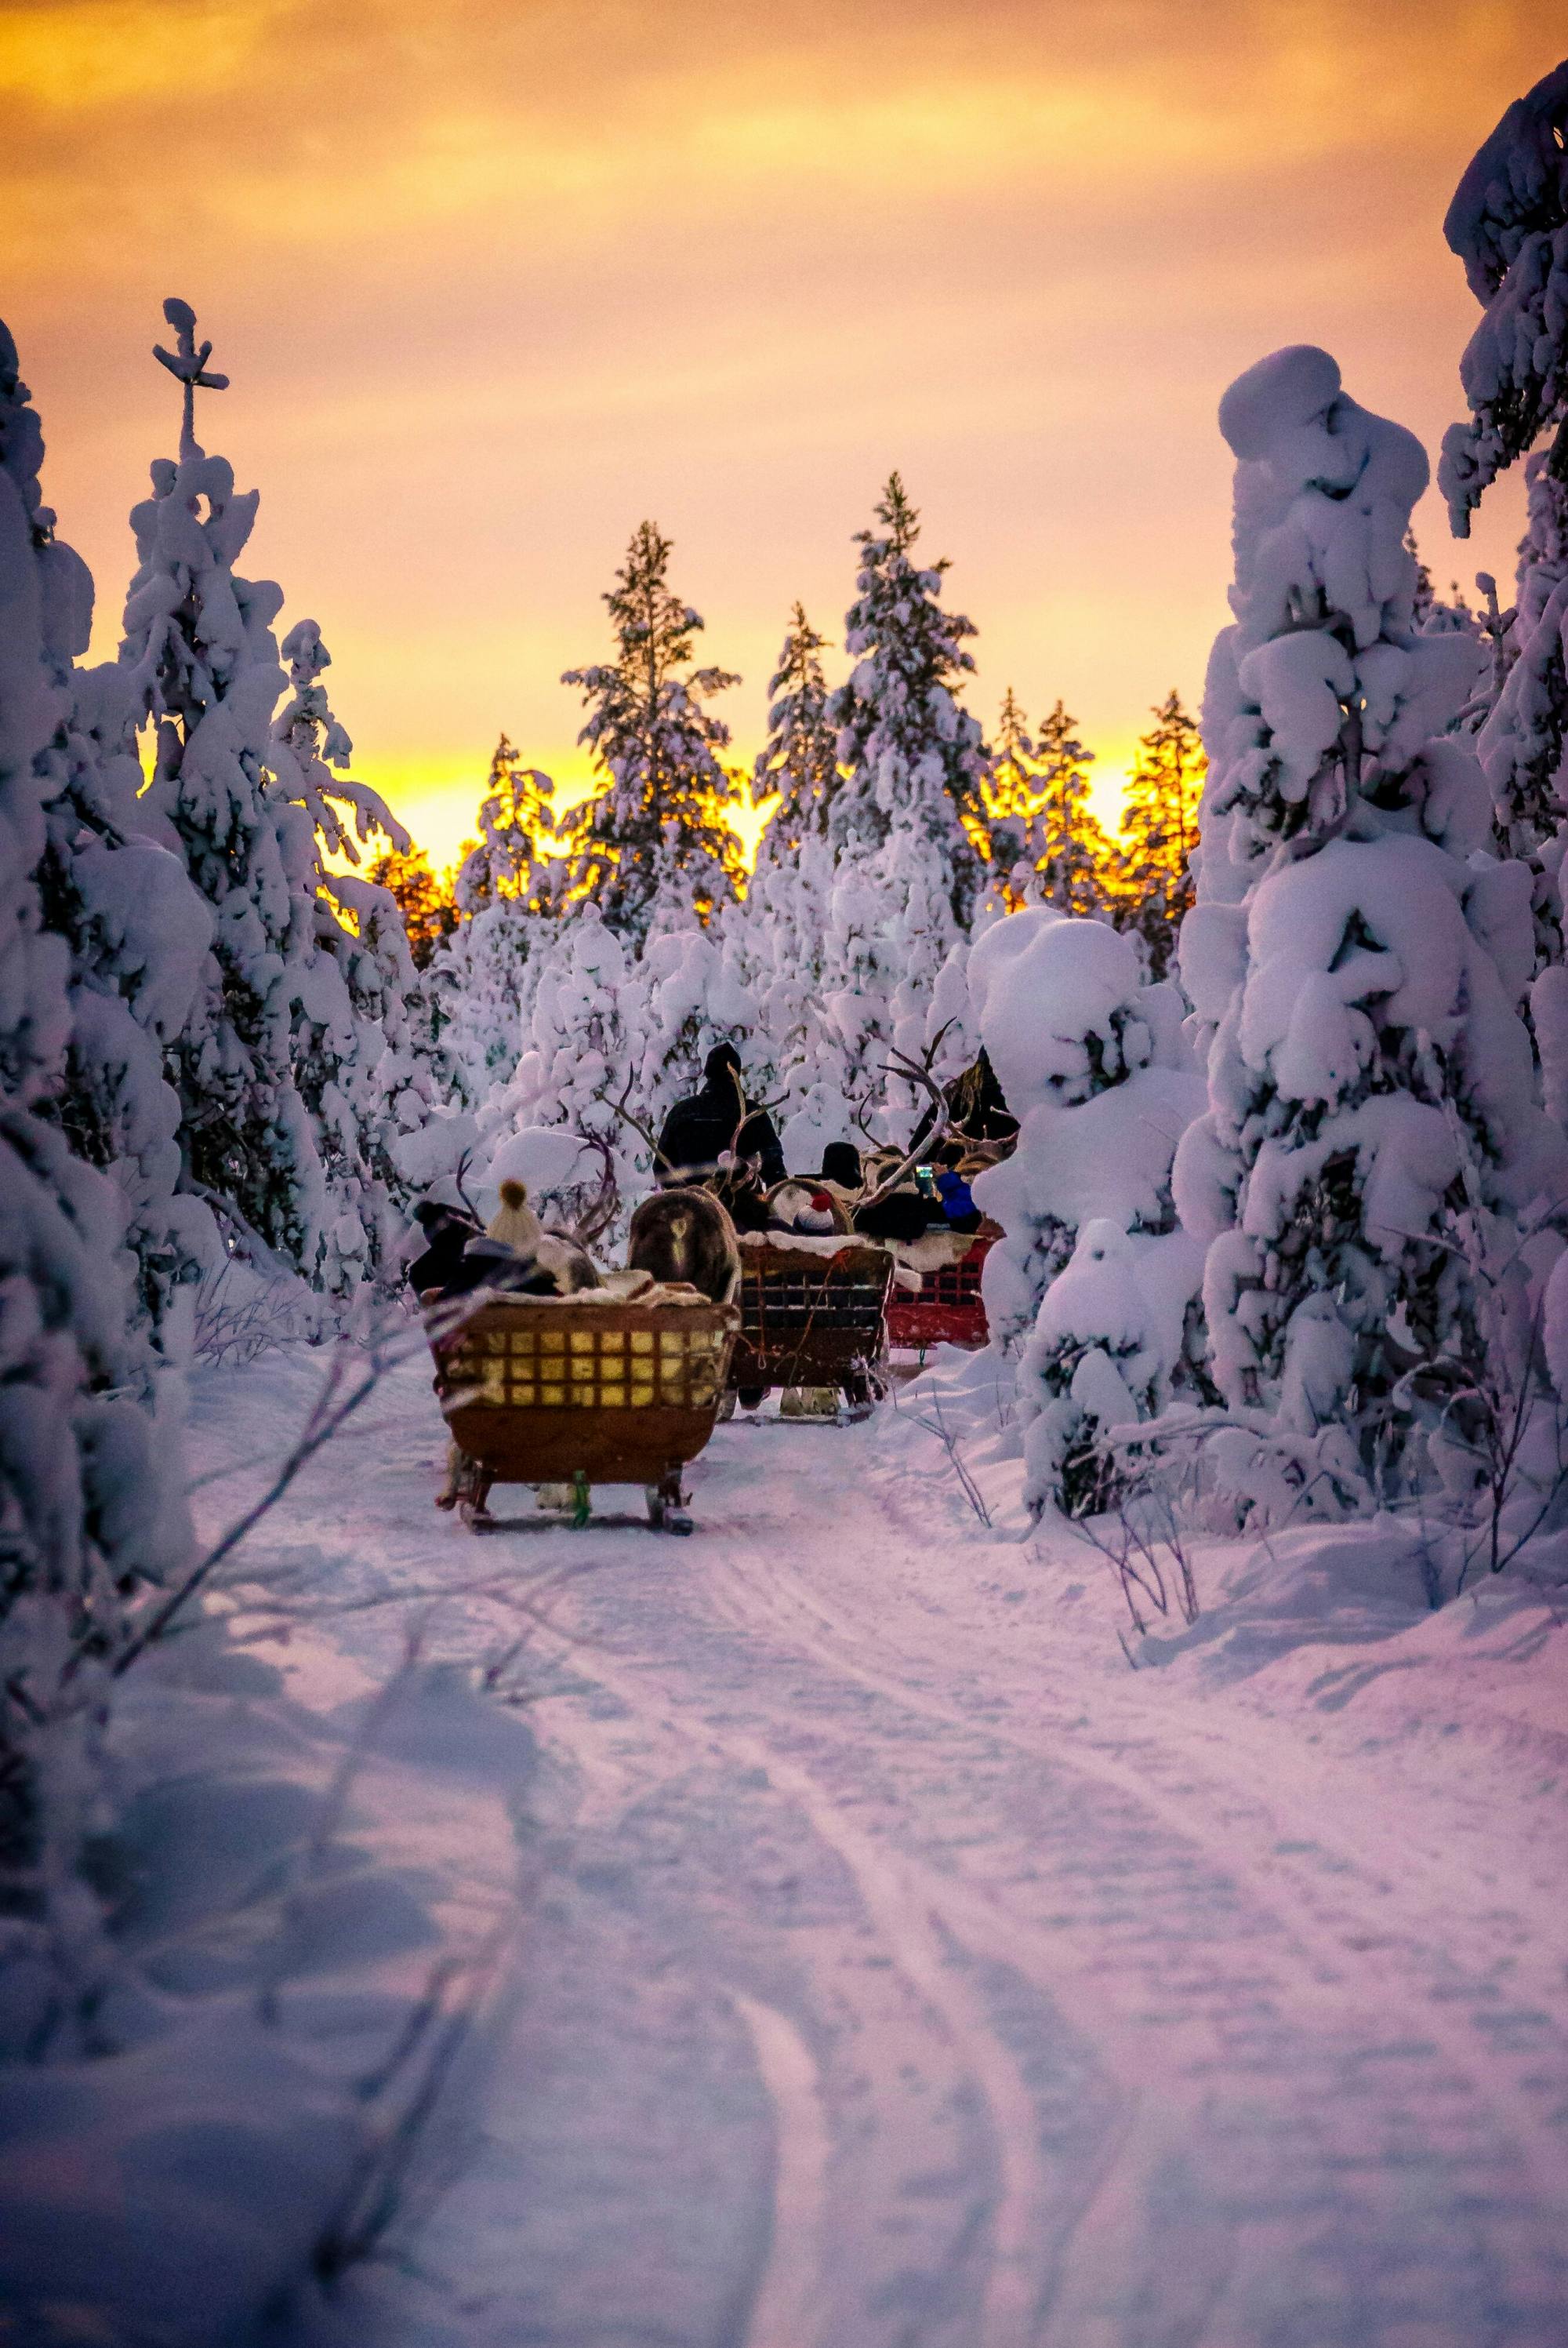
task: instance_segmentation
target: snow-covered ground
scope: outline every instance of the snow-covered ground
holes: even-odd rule
[[[318,2338],[388,2348],[1558,2348],[1568,2334],[1568,2032],[1563,1600],[1509,1582],[1430,1613],[1407,1543],[1385,1527],[1199,1549],[1200,1622],[1122,1653],[1125,1614],[1105,1561],[1069,1531],[1031,1535],[1017,1517],[1005,1395],[988,1446],[983,1370],[948,1368],[946,1391],[994,1523],[981,1523],[929,1424],[943,1374],[858,1428],[741,1421],[722,1428],[694,1473],[696,1534],[682,1543],[628,1524],[548,1529],[518,1491],[516,1529],[479,1541],[432,1509],[443,1433],[421,1363],[390,1379],[360,1426],[314,1462],[252,1540],[248,1570],[292,1570],[298,1606],[330,1611],[266,1653],[324,1716],[393,1670],[415,1617],[443,1733],[393,1707],[385,1773],[350,1790],[452,1876],[496,1885],[520,1865],[524,1919],[491,2019],[423,2140],[386,2259],[352,2271]],[[232,1471],[197,1494],[213,1524],[260,1481],[320,1375],[302,1352],[207,1377],[194,1398],[196,1465]],[[474,1707],[445,1666],[477,1660],[515,1700]]]

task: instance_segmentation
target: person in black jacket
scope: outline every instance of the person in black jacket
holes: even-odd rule
[[[727,1041],[715,1045],[705,1059],[703,1086],[694,1095],[675,1104],[667,1116],[658,1141],[661,1182],[702,1181],[716,1172],[723,1158],[733,1148],[737,1159],[760,1160],[761,1179],[769,1187],[785,1178],[786,1167],[778,1137],[768,1113],[755,1108],[745,1092],[740,1059],[734,1045]]]

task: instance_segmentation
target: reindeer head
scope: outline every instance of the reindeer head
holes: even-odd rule
[[[941,1045],[954,1022],[948,1021],[937,1034],[917,1061],[890,1045],[890,1061],[883,1066],[883,1073],[901,1076],[929,1094],[935,1111],[935,1121],[917,1149],[909,1152],[876,1186],[860,1203],[864,1206],[875,1205],[897,1189],[923,1156],[931,1154],[946,1138],[952,1121],[952,1107],[946,1092],[937,1082],[931,1071]]]

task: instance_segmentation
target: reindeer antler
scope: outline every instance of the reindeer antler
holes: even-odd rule
[[[630,1111],[628,1106],[635,1077],[630,1075],[620,1099],[611,1100],[607,1085],[596,1091],[591,1097],[610,1108],[613,1115],[634,1130],[649,1148],[656,1167],[661,1166],[671,1172],[675,1170],[659,1146],[657,1138],[651,1126]]]
[[[873,1095],[869,1090],[859,1103],[850,1102],[850,1112],[853,1123],[873,1147],[878,1148],[883,1146],[866,1120],[871,1107]]]
[[[465,1185],[465,1177],[470,1167],[473,1154],[471,1149],[466,1148],[462,1153],[454,1172],[453,1180],[460,1200],[477,1223],[481,1220]]]
[[[787,1092],[774,1099],[745,1106],[743,1087],[743,1114],[732,1135],[729,1146],[729,1153],[732,1159],[738,1158],[740,1138],[747,1124],[754,1117],[768,1115],[775,1108],[782,1107],[788,1098]]]
[[[933,1063],[948,1031],[955,1022],[949,1019],[937,1034],[917,1062],[890,1045],[891,1062],[883,1065],[883,1073],[902,1076],[928,1092],[937,1113],[934,1125],[907,1156],[861,1205],[866,1207],[878,1202],[897,1187],[919,1159],[922,1149],[928,1150],[944,1140],[952,1122],[952,1108],[945,1089],[938,1085],[931,1072]]]
[[[569,1236],[587,1251],[599,1240],[613,1220],[620,1203],[620,1194],[613,1150],[607,1137],[585,1133],[579,1136],[584,1146],[599,1152],[604,1161],[599,1193],[572,1226]]]

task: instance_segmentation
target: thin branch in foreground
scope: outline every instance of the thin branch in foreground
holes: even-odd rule
[[[1087,1519],[1065,1519],[1071,1531],[1104,1559],[1118,1582],[1135,1632],[1145,1636],[1154,1615],[1169,1620],[1173,1611],[1189,1628],[1201,1612],[1195,1580],[1170,1496],[1145,1488],[1126,1496],[1112,1520],[1114,1530],[1102,1534]],[[1158,1531],[1139,1521],[1139,1512],[1153,1506],[1161,1509],[1162,1522]],[[1130,1662],[1133,1661],[1119,1628],[1118,1634]]]
[[[934,1421],[917,1413],[910,1414],[917,1425],[938,1437],[961,1490],[978,1519],[988,1529],[991,1529],[993,1521],[988,1504],[960,1455],[957,1440],[943,1414],[940,1398],[933,1396],[933,1406],[936,1416]]]
[[[266,1489],[158,1606],[115,1658],[110,1667],[113,1676],[121,1676],[150,1645],[166,1635],[174,1621],[211,1578],[216,1570],[278,1502],[307,1464],[357,1414],[390,1372],[424,1347],[432,1334],[443,1334],[458,1326],[474,1305],[465,1298],[457,1310],[412,1332],[405,1332],[390,1344],[373,1345],[368,1364],[357,1378],[350,1382],[344,1354],[334,1355],[301,1432]],[[71,1676],[86,1652],[79,1649],[67,1667],[66,1677]]]

